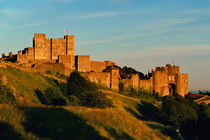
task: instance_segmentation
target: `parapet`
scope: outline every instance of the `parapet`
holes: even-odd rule
[[[156,67],[155,71],[165,71],[167,70],[163,67]]]
[[[74,39],[76,37],[73,35],[66,35],[65,34],[64,39],[71,38],[69,39]]]
[[[35,33],[34,36],[34,38],[37,38],[46,39],[46,34],[40,33]]]

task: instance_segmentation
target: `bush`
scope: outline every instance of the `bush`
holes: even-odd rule
[[[80,76],[81,75],[77,72],[72,72],[67,82],[68,92],[68,96],[71,101],[73,101],[72,105],[73,104],[77,104],[78,103],[83,106],[93,107],[102,108],[111,107],[112,105],[112,101],[106,98],[103,94],[99,92],[97,86],[84,78]]]
[[[187,104],[182,103],[175,100],[175,97],[170,96],[166,96],[163,100],[162,104],[161,111],[160,115],[162,119],[161,119],[165,124],[169,124],[174,126],[178,128],[181,128],[182,123],[187,120],[193,120],[197,121],[197,117],[198,117],[195,110],[190,106]]]
[[[162,101],[162,106],[160,110],[160,116],[159,121],[163,122],[164,124],[168,124],[176,128],[180,129],[180,134],[181,132],[182,136],[189,138],[193,138],[197,137],[197,129],[199,114],[197,114],[197,110],[196,110],[198,105],[194,102],[185,99],[181,96],[177,95],[175,97],[173,96],[165,96]]]
[[[79,100],[76,96],[72,95],[69,97],[70,104],[75,106],[80,104],[80,98]]]
[[[119,92],[123,92],[124,90],[124,85],[120,80],[119,82]]]
[[[46,70],[45,73],[47,74],[51,74],[53,73],[49,70]]]
[[[205,103],[201,103],[199,106],[198,115],[199,115],[198,122],[198,135],[199,139],[206,140],[206,139],[210,139],[209,131],[208,127],[209,129],[210,123],[210,109]]]
[[[67,98],[63,95],[62,94],[62,93],[59,88],[51,87],[52,88],[47,88],[44,93],[44,97],[47,105],[67,105],[68,103]]]

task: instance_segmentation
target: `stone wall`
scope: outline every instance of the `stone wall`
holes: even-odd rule
[[[121,79],[121,81],[126,89],[131,88],[131,86],[134,90],[138,91],[139,86],[140,88],[139,81],[140,81],[139,78],[139,74],[132,74],[130,79]]]
[[[27,48],[27,49],[29,60],[29,61],[34,60],[34,48],[32,47],[31,47]]]
[[[75,62],[76,66],[76,70],[80,72],[90,72],[90,56],[88,55],[77,55],[79,56],[75,56],[75,60],[76,58]]]
[[[111,89],[118,90],[119,88],[119,76],[120,78],[119,73],[119,68],[115,67],[112,67],[111,72],[111,76],[110,74],[111,78]]]
[[[145,90],[149,90],[153,89],[153,79],[151,76],[151,78],[147,80],[147,79],[140,80],[139,83],[140,86],[138,87],[145,89]]]
[[[117,64],[115,62],[107,61],[101,62],[103,61],[91,61],[90,64],[90,70],[93,72],[101,72],[109,66],[113,66]]]
[[[105,62],[96,61],[92,61],[90,62],[91,66],[90,64],[90,70],[93,72],[101,72],[106,68],[105,63]]]
[[[73,55],[59,55],[59,57],[58,62],[64,64],[65,68],[66,68],[70,69],[75,70],[75,56]]]
[[[131,87],[132,87],[132,83],[131,79],[121,79],[120,82],[122,82],[124,86],[125,89],[127,89]]]
[[[90,81],[103,86],[110,88],[110,73],[108,72],[89,72],[87,73],[81,73],[81,76],[85,77],[86,79],[90,80]]]
[[[35,64],[34,67],[36,70],[36,71],[40,72],[45,73],[48,71],[50,71],[52,73],[57,73],[55,72],[64,73],[65,69],[64,65],[63,64],[55,63],[38,63],[40,64]]]
[[[17,61],[20,63],[29,63],[29,55],[23,54],[17,54]]]
[[[54,59],[57,60],[58,59],[58,55],[66,55],[67,54],[66,50],[67,52],[66,45],[66,40],[62,38],[58,39],[52,39],[51,41],[52,49],[51,47],[52,51],[52,55],[51,53],[52,58],[50,59]]]

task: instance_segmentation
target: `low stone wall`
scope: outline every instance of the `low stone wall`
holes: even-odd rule
[[[25,54],[18,54],[17,57],[17,61],[20,63],[29,63],[29,55]]]
[[[89,72],[87,73],[81,73],[81,76],[85,77],[86,79],[90,80],[90,81],[103,86],[110,88],[110,73],[106,72]]]
[[[95,61],[91,61],[90,66],[90,70],[93,72],[101,72],[106,68],[105,63],[106,62]]]
[[[64,73],[65,72],[65,68],[63,64],[55,63],[43,63],[45,64],[41,63],[39,64],[35,64],[34,67],[36,70],[37,71],[43,73],[47,73],[45,72],[50,71],[52,73],[61,72],[59,73]]]
[[[88,55],[78,55],[76,56],[75,56],[76,70],[80,72],[90,72],[90,56]]]
[[[73,55],[59,55],[59,61],[58,59],[59,63],[61,63],[66,67],[64,68],[75,70],[75,56]]]

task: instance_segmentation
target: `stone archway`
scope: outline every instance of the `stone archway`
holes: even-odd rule
[[[168,87],[169,87],[169,95],[174,96],[176,92],[176,87],[174,83],[170,83]]]

